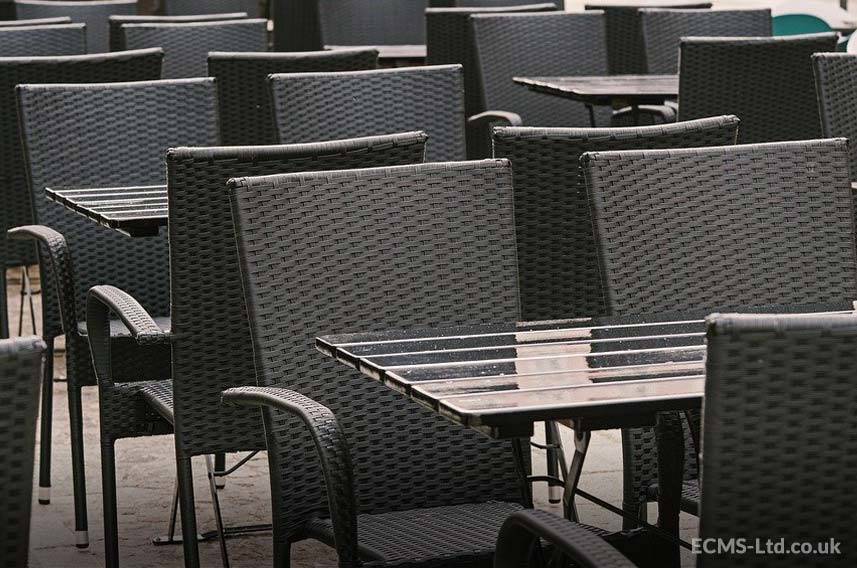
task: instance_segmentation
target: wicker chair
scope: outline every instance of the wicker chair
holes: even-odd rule
[[[520,6],[520,0],[429,0],[429,9],[440,8],[507,8]],[[565,0],[549,0],[557,10],[564,10],[565,6]]]
[[[380,45],[414,45],[425,44],[424,10],[427,6],[427,0],[291,0],[273,3],[275,26],[274,51],[318,51],[329,45],[375,46]]]
[[[270,81],[276,124],[280,143],[301,143],[381,134],[400,131],[423,130],[429,135],[426,157],[427,162],[462,159],[465,155],[465,131],[461,65],[449,65],[334,73],[300,73],[272,75]]]
[[[857,297],[857,266],[855,262],[853,218],[846,140],[837,139],[712,148],[586,153],[582,161],[596,234],[606,306],[611,314],[679,313],[701,315],[716,310],[775,305],[842,305]],[[631,511],[635,497],[639,505],[656,498],[652,431],[625,432],[626,470],[641,472],[638,478],[626,479],[625,508]],[[695,513],[699,486],[690,479],[684,489],[682,509]]]
[[[504,517],[530,502],[522,492],[521,476],[529,470],[529,455],[516,440],[518,458],[514,460],[509,446],[443,420],[399,394],[317,354],[312,343],[316,335],[340,330],[373,330],[516,319],[518,315],[511,170],[507,161],[480,161],[233,179],[231,192],[242,269],[254,345],[258,387],[232,389],[224,395],[225,402],[264,406],[274,515],[275,566],[288,566],[291,544],[309,537],[336,546],[340,566],[484,566],[493,555],[494,540]],[[288,302],[289,318],[275,316]]]
[[[0,568],[19,568],[28,566],[28,555],[32,496],[36,419],[45,345],[37,336],[0,341],[0,445],[3,455],[3,466],[0,470],[0,480],[3,490],[0,500],[0,525],[2,532],[0,539]]]
[[[603,11],[605,16],[607,44],[608,68],[610,74],[644,74],[649,72],[647,68],[645,54],[645,46],[640,21],[640,9],[645,8],[667,8],[693,10],[706,10],[711,9],[712,3],[686,4],[682,5],[660,6],[656,4],[638,5],[594,4],[585,4],[585,10],[596,10]]]
[[[853,94],[857,88],[857,55],[841,53],[826,53],[813,55],[813,68],[815,73],[816,89],[821,119],[822,134],[826,137],[843,137],[852,140],[857,139],[857,117],[853,109]],[[849,149],[852,180],[857,179],[857,146],[850,144]]]
[[[210,52],[208,58],[208,73],[217,79],[222,136],[223,143],[229,145],[267,144],[276,143],[278,138],[274,122],[270,91],[267,79],[270,74],[308,72],[334,72],[376,69],[378,61],[378,52],[373,49],[357,49],[317,52],[277,53],[242,53]]]
[[[87,23],[87,48],[89,53],[100,53],[109,51],[109,30],[108,19],[110,15],[131,15],[137,13],[137,0],[15,0],[17,17],[21,19],[32,18],[43,18],[59,16],[68,16],[75,22]]]
[[[739,142],[747,143],[818,138],[821,134],[810,55],[819,52],[831,52],[835,50],[837,38],[836,33],[765,38],[689,38],[682,41],[680,58],[679,119],[686,120],[728,112],[740,116],[742,124],[739,134]]]
[[[64,16],[66,17],[57,17],[17,20],[13,19],[0,21],[0,28],[11,27],[41,26],[63,24],[69,24],[73,22],[70,17]],[[9,3],[14,6],[13,2]]]
[[[208,53],[215,50],[236,51],[268,51],[267,19],[240,19],[240,20],[207,22],[122,24],[121,28],[124,44],[128,49],[138,49],[157,46],[164,48],[165,54],[163,74],[164,78],[202,77],[207,75],[207,61]]]
[[[254,18],[260,17],[264,17],[261,8],[264,2],[259,0],[163,0],[163,6],[164,12],[169,16],[179,16],[209,14],[218,14],[232,12],[244,12]]]
[[[121,31],[121,26],[125,24],[154,23],[177,23],[206,22],[228,20],[236,20],[248,18],[247,12],[232,12],[234,13],[207,14],[180,16],[157,16],[143,15],[121,16],[114,15],[109,17],[109,43],[110,51],[121,51],[126,49],[124,42],[124,37]]]
[[[643,40],[643,52],[647,73],[660,74],[674,74],[678,72],[679,48],[681,37],[762,37],[771,36],[771,14],[769,9],[749,10],[706,10],[644,9],[639,11],[639,19]]]
[[[65,23],[67,24],[35,25],[20,27],[0,27],[0,57],[30,57],[86,54],[86,24]]]
[[[226,182],[230,177],[288,172],[418,163],[423,159],[425,136],[419,132],[389,136],[303,145],[172,149],[167,156],[170,203],[170,232],[173,356],[173,384],[165,380],[147,387],[143,394],[153,408],[171,423],[179,422],[175,434],[182,503],[183,534],[197,534],[190,457],[215,453],[266,449],[259,412],[220,406],[220,393],[228,387],[256,385],[250,327],[246,314]],[[94,337],[106,324],[109,311],[115,309],[122,318],[147,323],[145,337],[166,335],[131,298],[114,287],[95,287],[90,294],[88,324]],[[117,558],[115,488],[104,509],[110,511],[112,532],[106,539]],[[185,539],[186,565],[198,566],[198,551],[195,540]],[[109,361],[108,345],[92,342],[94,360]],[[111,470],[115,467],[112,450],[102,458]],[[100,374],[101,384],[113,384],[110,374]]]

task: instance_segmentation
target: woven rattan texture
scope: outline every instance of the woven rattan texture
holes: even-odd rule
[[[679,46],[682,37],[761,37],[770,36],[772,32],[771,13],[769,9],[757,10],[647,10],[639,10],[640,25],[643,41],[646,72],[657,74],[674,74],[678,72]]]
[[[344,45],[425,44],[425,34],[424,11],[427,6],[427,0],[316,0],[318,5],[323,42],[327,45]]]
[[[125,46],[130,49],[138,49],[150,47],[162,47],[165,52],[163,77],[168,79],[206,76],[208,52],[216,50],[231,51],[248,51],[252,52],[267,51],[268,46],[267,31],[267,21],[262,19],[243,19],[239,20],[210,22],[125,24],[121,27]]]
[[[28,552],[32,495],[36,420],[45,345],[37,336],[0,341],[0,445],[3,455],[0,479],[3,489],[0,501],[0,525],[2,532],[0,539],[0,568],[20,568],[28,565]]]
[[[114,15],[109,17],[109,41],[110,51],[117,51],[124,50],[124,36],[121,31],[121,26],[125,24],[154,23],[181,23],[232,20],[246,18],[248,14],[240,12],[231,13],[187,16],[144,16],[140,15],[124,16],[118,16]]]
[[[261,8],[264,2],[259,0],[164,0],[163,4],[164,12],[168,15],[174,16],[185,15],[216,14],[234,12],[245,12],[252,17],[262,17],[263,15]]]
[[[471,322],[507,321],[519,317],[511,171],[507,161],[484,161],[239,179],[231,192],[260,383],[295,389],[332,409],[346,433],[353,457],[359,513],[366,514],[494,500],[516,502],[522,499],[509,446],[452,424],[385,387],[316,353],[312,341],[319,334],[357,330],[379,330]],[[309,435],[284,413],[269,414],[269,454],[279,505],[280,541],[298,539],[313,511],[327,510],[317,467],[308,458],[313,452]]]
[[[849,434],[857,429],[857,398],[852,360],[857,342],[857,320],[852,316],[730,316],[716,316],[709,325],[705,406],[703,487],[700,530],[702,538],[752,534],[752,538],[783,538],[788,543],[841,541],[840,555],[777,555],[776,565],[789,568],[853,566],[857,553],[852,515],[832,512],[832,503],[854,503],[857,497],[853,474],[857,466],[857,438]],[[714,557],[703,556],[699,565],[706,568],[771,566],[770,556],[749,554]]]
[[[113,55],[94,55],[59,57],[6,59],[0,61],[0,129],[0,175],[4,181],[4,204],[1,229],[3,234],[9,227],[42,222],[41,212],[50,207],[40,187],[35,196],[31,194],[27,180],[27,168],[21,145],[21,134],[18,124],[15,89],[18,84],[71,83],[147,80],[159,78],[162,54],[159,49]],[[53,287],[49,281],[42,280],[47,292],[42,297],[44,320],[50,323],[44,328],[43,336],[47,338],[56,336],[62,333]],[[3,255],[7,259],[23,258],[28,261],[33,260],[33,245],[29,243],[9,243],[5,238],[0,240],[0,247],[10,246],[10,252]],[[32,217],[34,206],[38,215]]]
[[[340,139],[418,130],[425,131],[429,137],[426,156],[427,161],[459,160],[465,156],[463,82],[461,65],[450,65],[336,73],[298,73],[272,76],[270,84],[279,139],[283,143],[297,143]]]
[[[0,28],[5,27],[17,27],[39,25],[51,25],[72,23],[71,18],[67,17],[54,17],[50,18],[43,18],[22,20],[18,19],[6,20],[0,20]]]
[[[585,185],[578,161],[584,152],[629,149],[717,146],[734,144],[739,120],[734,117],[719,117],[663,126],[599,129],[575,129],[499,128],[494,132],[494,155],[512,160],[514,174],[515,206],[522,313],[524,320],[548,320],[604,314],[605,309],[597,254]]]
[[[0,28],[0,57],[22,57],[72,55],[86,54],[86,37],[85,24],[58,24],[56,25],[28,26],[19,28]]]
[[[470,15],[482,13],[545,11],[555,11],[555,5],[547,3],[524,5],[518,3],[504,7],[482,8],[433,8],[426,10],[426,27],[427,65],[461,64],[464,72],[465,104],[466,117],[472,116],[486,110],[482,105],[481,84],[474,52],[470,26]]]
[[[825,53],[814,55],[812,59],[816,82],[816,89],[819,105],[823,135],[827,137],[843,137],[853,140],[857,139],[857,108],[853,95],[857,90],[857,55]],[[857,172],[857,146],[849,144],[850,161],[852,180]]]
[[[834,51],[837,37],[834,33],[816,35],[750,39],[689,39],[681,42],[680,73],[679,119],[684,120],[726,113],[736,114],[742,121],[738,142],[747,143],[819,138],[821,132],[811,60],[812,53]]]
[[[644,74],[648,72],[646,63],[645,48],[640,20],[640,8],[661,8],[656,3],[643,5],[628,5],[624,6],[605,4],[587,4],[584,9],[604,11],[607,39],[608,69],[610,74]],[[711,3],[691,4],[664,6],[675,9],[704,10],[711,8]]]
[[[274,122],[270,91],[267,79],[269,74],[311,72],[337,72],[376,69],[378,60],[378,52],[373,49],[359,49],[355,50],[261,54],[257,53],[230,53],[220,52],[210,53],[208,57],[208,74],[216,78],[219,96],[219,105],[223,143],[231,145],[270,144],[276,143],[278,139]]]
[[[547,94],[534,92],[511,81],[515,76],[531,76],[606,75],[607,71],[606,40],[603,13],[584,13],[508,14],[472,16],[471,22],[477,62],[483,89],[482,98],[485,109],[509,111],[519,114],[526,126],[590,126],[589,115],[583,104]],[[598,108],[596,112],[598,125],[609,124],[610,108]]]
[[[87,43],[88,53],[100,53],[109,51],[109,28],[108,19],[110,15],[132,15],[137,13],[137,0],[79,0],[75,1],[39,0],[15,0],[17,17],[21,19],[66,16],[70,17],[72,21],[86,23]]]
[[[254,408],[225,407],[219,403],[222,391],[230,387],[256,384],[251,337],[246,312],[226,181],[233,177],[307,171],[330,170],[418,163],[423,161],[425,137],[421,132],[368,139],[288,146],[183,149],[171,150],[167,156],[169,190],[173,341],[173,373],[175,388],[175,410],[179,426],[176,433],[179,451],[191,455],[265,447],[258,410]]]
[[[429,8],[504,8],[513,7],[521,5],[520,0],[429,0]],[[564,9],[564,0],[550,0],[550,3],[560,10]]]

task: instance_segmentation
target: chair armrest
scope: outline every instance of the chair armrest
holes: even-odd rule
[[[514,513],[504,522],[499,534],[495,554],[494,568],[519,568],[526,566],[532,546],[538,546],[541,539],[551,544],[568,558],[574,566],[581,568],[636,568],[635,565],[604,539],[582,527],[555,514],[537,510],[527,510]]]
[[[300,419],[312,434],[326,485],[336,547],[340,565],[357,565],[359,561],[357,550],[357,526],[356,501],[353,486],[353,472],[350,452],[344,435],[332,411],[326,407],[299,393],[282,388],[262,387],[241,387],[225,390],[222,395],[222,403],[250,406],[265,406],[288,413]]]
[[[660,119],[661,123],[674,123],[677,119],[677,111],[674,105],[665,104],[663,105],[641,105],[636,109],[639,116],[651,116],[656,119]],[[614,125],[618,122],[627,120],[630,125],[633,120],[634,112],[634,107],[625,107],[613,112],[611,120]]]
[[[115,314],[129,330],[133,339],[140,345],[150,345],[169,341],[170,334],[161,329],[141,305],[129,294],[113,286],[103,285],[91,288],[87,296],[86,313],[87,332],[95,370],[99,381],[112,381],[110,346],[111,337],[110,326],[110,314]]]
[[[520,116],[516,113],[504,111],[486,111],[467,118],[467,139],[468,159],[490,158],[493,154],[492,131],[492,126],[522,126],[523,122]]]
[[[9,229],[7,233],[9,239],[18,241],[35,240],[39,245],[42,261],[45,261],[45,256],[50,264],[55,282],[61,320],[65,333],[71,333],[75,331],[77,323],[73,266],[68,245],[63,235],[50,227],[39,225],[28,225]]]

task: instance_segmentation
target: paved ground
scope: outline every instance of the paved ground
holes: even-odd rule
[[[78,568],[103,566],[100,463],[98,447],[98,402],[96,388],[84,389],[85,447],[91,546],[85,550],[75,549],[66,387],[63,381],[54,384],[54,432],[51,505],[39,505],[34,498],[31,548],[31,566],[42,568]],[[122,566],[127,568],[178,567],[182,565],[181,546],[154,547],[150,542],[153,536],[166,533],[174,481],[174,453],[172,437],[165,437],[120,441],[117,445],[117,472],[119,491],[119,518]],[[260,455],[229,478],[220,496],[227,524],[247,524],[270,522],[270,506],[266,459]],[[621,449],[619,431],[595,432],[581,484],[583,488],[618,505],[621,499]],[[271,565],[271,533],[263,533],[256,536],[230,539],[229,548],[232,565],[239,568]],[[336,557],[330,549],[317,543],[306,542],[294,548],[293,568],[311,568],[336,565]],[[197,512],[201,532],[214,527],[204,463],[201,458],[195,463]],[[615,530],[622,523],[616,516],[581,501],[579,507],[583,521]],[[9,292],[13,335],[17,330],[19,274],[9,271]],[[221,565],[217,543],[203,543],[200,547],[204,567]],[[696,518],[682,516],[683,537],[690,538],[696,533]],[[542,508],[550,508],[544,487],[536,487],[537,505]],[[63,353],[57,353],[55,378],[64,379],[65,369]],[[537,467],[543,466],[543,455],[537,450],[533,459]],[[29,314],[25,312],[24,334],[30,333]],[[687,566],[694,565],[690,554],[683,557]],[[573,447],[569,436],[565,447]],[[230,456],[231,463],[239,456]],[[656,515],[653,507],[649,517]]]

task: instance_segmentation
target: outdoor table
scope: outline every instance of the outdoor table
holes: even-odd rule
[[[610,106],[614,109],[630,107],[636,112],[640,105],[663,105],[666,101],[676,99],[678,95],[679,80],[678,75],[608,75],[602,76],[532,77],[514,77],[514,81],[535,91],[582,102],[589,108],[591,125],[596,127],[593,106]]]
[[[427,55],[427,50],[426,45],[384,45],[362,46],[328,45],[324,47],[329,50],[354,49],[376,49],[379,53],[379,65],[384,68],[399,67],[420,66],[424,65]]]
[[[132,237],[158,236],[160,228],[167,225],[168,211],[166,186],[131,186],[126,187],[76,188],[45,188],[46,197],[80,214],[101,225],[118,231]]]

